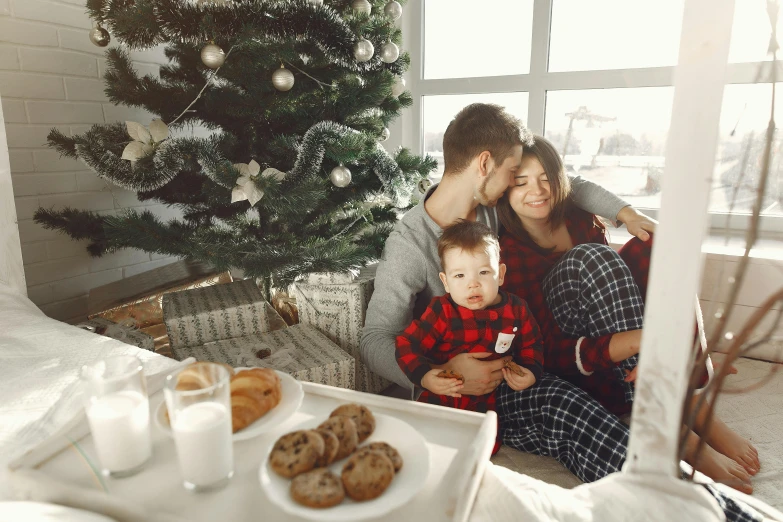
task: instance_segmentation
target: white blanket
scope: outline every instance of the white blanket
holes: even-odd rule
[[[145,373],[154,373],[174,364],[175,361],[112,339],[94,334],[46,317],[32,302],[0,282],[0,499],[8,497],[6,474],[8,461],[43,441],[68,420],[82,407],[78,379],[81,366],[113,354],[127,353],[137,355],[145,364]]]

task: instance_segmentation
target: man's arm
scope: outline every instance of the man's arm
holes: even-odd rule
[[[617,225],[624,222],[628,232],[644,241],[649,239],[649,233],[654,233],[657,222],[634,208],[628,203],[611,192],[596,184],[579,176],[569,176],[572,189],[571,198],[578,207],[590,213],[609,219]]]
[[[382,258],[377,269],[374,286],[374,291],[368,306],[360,345],[362,360],[374,372],[412,391],[414,386],[399,367],[396,357],[396,337],[411,323],[417,294],[426,288],[426,267],[423,255],[415,246],[405,241],[399,233],[393,232],[387,240]]]
[[[597,184],[578,176],[569,175],[571,183],[571,198],[578,207],[590,213],[615,221],[619,212],[625,207],[629,206],[629,203]]]

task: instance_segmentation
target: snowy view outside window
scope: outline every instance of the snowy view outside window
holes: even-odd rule
[[[573,74],[583,71],[593,76],[577,75],[567,89],[547,90],[543,126],[545,136],[554,142],[563,155],[566,169],[603,185],[639,208],[660,208],[660,184],[674,92],[671,86],[596,89],[588,85],[599,71],[626,70],[631,74],[645,68],[655,74],[655,68],[676,66],[683,6],[683,0],[658,0],[652,3],[639,0],[553,0],[546,76],[554,73]],[[423,150],[439,160],[441,168],[434,179],[442,175],[442,136],[449,121],[465,105],[476,102],[498,103],[527,123],[530,85],[540,80],[530,75],[533,0],[482,0],[480,9],[476,9],[474,0],[424,0],[424,80],[451,78],[466,84],[465,94],[422,95]],[[771,99],[771,84],[735,84],[725,87],[718,150],[710,207],[712,212],[750,212],[760,168]],[[744,0],[736,2],[729,63],[764,62],[767,58],[770,31],[765,0]],[[779,162],[773,161],[764,214],[783,215],[783,182]],[[515,80],[522,86],[517,93],[470,92],[470,77],[501,77],[507,92]],[[493,25],[492,35],[474,29],[486,22]],[[777,138],[772,158],[776,157],[782,141]],[[777,124],[781,121],[782,113],[776,115]]]

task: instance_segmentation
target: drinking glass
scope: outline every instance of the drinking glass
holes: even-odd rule
[[[164,393],[180,467],[185,488],[192,491],[203,491],[223,488],[233,475],[232,419],[230,397],[230,375],[227,369],[221,365],[213,363],[196,363],[166,377]]]
[[[130,355],[116,355],[82,367],[81,378],[85,388],[85,409],[103,476],[122,477],[133,475],[142,469],[152,454],[151,444],[149,403],[142,363],[137,357]]]

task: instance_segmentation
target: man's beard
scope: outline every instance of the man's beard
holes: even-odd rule
[[[488,195],[486,190],[488,184],[495,174],[495,170],[492,170],[484,180],[477,190],[477,194],[473,197],[482,205],[490,208],[495,207],[499,199],[499,197],[495,199],[490,199]]]

